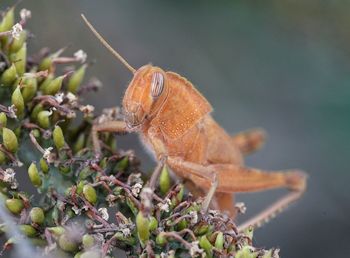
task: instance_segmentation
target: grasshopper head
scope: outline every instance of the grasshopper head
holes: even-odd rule
[[[123,100],[123,107],[126,121],[129,127],[132,128],[139,126],[146,120],[150,120],[157,114],[168,95],[168,90],[166,78],[166,73],[161,68],[150,65],[145,65],[138,69],[134,74],[134,76],[125,93]]]

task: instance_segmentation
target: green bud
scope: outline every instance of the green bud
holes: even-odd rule
[[[24,101],[21,91],[19,87],[17,87],[12,94],[11,101],[12,99],[12,104],[16,107],[17,111],[16,110],[16,115],[19,116],[23,114],[25,108]]]
[[[65,141],[64,137],[63,132],[60,126],[56,125],[53,131],[53,140],[55,145],[57,149],[61,149],[65,145]]]
[[[58,92],[59,92],[62,86],[62,83],[65,76],[63,75],[64,76],[60,76],[54,79],[43,89],[42,89],[46,95],[54,95]]]
[[[127,205],[135,216],[138,214],[138,210],[133,201],[128,197],[126,197],[126,203]]]
[[[37,120],[39,125],[40,126],[45,129],[47,129],[51,126],[50,117],[52,113],[52,112],[45,110],[38,112]]]
[[[47,229],[48,231],[56,236],[60,236],[65,233],[65,229],[63,227],[59,226],[55,227],[48,227]]]
[[[48,173],[49,169],[49,167],[45,159],[43,158],[41,158],[39,162],[40,163],[40,167],[43,173],[46,174]]]
[[[106,156],[105,158],[104,158],[100,161],[99,166],[103,169],[105,169],[107,167],[108,159]]]
[[[83,194],[83,189],[86,183],[86,181],[80,181],[77,186],[76,193],[80,195],[82,192]]]
[[[30,214],[31,221],[37,224],[39,224],[39,225],[43,223],[45,219],[44,211],[39,207],[35,207],[31,209]]]
[[[215,247],[220,250],[223,250],[224,242],[224,236],[222,232],[219,232],[216,237],[215,243]]]
[[[169,191],[170,187],[170,178],[168,169],[166,165],[164,165],[161,172],[159,180],[160,190],[162,195],[164,195]]]
[[[21,127],[19,126],[17,127],[12,131],[15,133],[15,134],[17,138],[19,138],[21,134]]]
[[[54,77],[54,76],[51,72],[43,81],[40,85],[39,87],[40,91],[45,92],[49,84],[53,81]]]
[[[37,89],[37,82],[36,78],[28,78],[23,81],[22,95],[25,103],[29,101],[35,96]]]
[[[203,249],[204,249],[208,257],[212,257],[213,255],[213,247],[209,241],[208,240],[206,236],[205,235],[201,237],[199,241],[199,246]]]
[[[88,201],[92,204],[95,204],[97,201],[97,195],[95,189],[90,185],[88,184],[83,187],[83,194],[87,201]]]
[[[5,113],[4,112],[0,112],[0,134],[2,131],[1,129],[5,127],[6,127],[7,123],[7,117]]]
[[[14,153],[17,151],[18,147],[18,143],[17,138],[15,134],[12,130],[7,128],[3,128],[2,136],[3,138],[3,143],[6,149],[13,153]]]
[[[88,166],[86,167],[85,167],[80,171],[79,175],[79,179],[83,180],[85,179],[94,173]]]
[[[158,228],[158,223],[157,219],[153,216],[151,216],[149,220],[150,221],[149,226],[149,230],[152,231]]]
[[[13,62],[12,65],[4,71],[2,75],[0,80],[1,84],[1,85],[6,86],[11,86],[13,84],[17,77],[17,73],[15,64]]]
[[[28,169],[28,174],[30,179],[32,183],[35,187],[40,187],[42,185],[42,181],[39,174],[37,167],[35,163],[31,163],[31,164]]]
[[[0,165],[4,164],[6,161],[6,156],[1,150],[0,152]]]
[[[73,147],[73,151],[76,153],[84,147],[85,141],[85,135],[86,134],[82,133],[80,134],[79,134],[78,138],[74,144]]]
[[[59,238],[59,247],[63,250],[67,252],[71,252],[73,253],[77,251],[78,250],[78,246],[77,242],[66,234],[62,234]]]
[[[31,112],[30,117],[32,121],[37,121],[37,117],[39,113],[40,112],[44,110],[44,106],[40,103],[36,104],[38,105],[35,105]]]
[[[202,223],[198,223],[200,224],[196,226],[194,230],[194,234],[197,235],[203,235],[207,233],[209,229],[209,225],[204,222]]]
[[[80,257],[81,258],[101,258],[101,254],[96,250],[91,250],[89,251],[83,252]]]
[[[149,225],[150,227],[150,222],[148,218],[141,212],[140,210],[136,217],[136,224],[138,235],[139,238],[142,245],[144,245],[148,240],[150,236],[150,230]]]
[[[40,137],[40,131],[37,129],[33,129],[32,132],[33,136],[36,138]]]
[[[85,71],[87,66],[84,64],[77,70],[73,73],[69,79],[67,86],[68,91],[73,92],[71,93],[76,94],[77,91],[79,87],[80,86],[85,74]]]
[[[84,234],[86,235],[83,235],[82,239],[82,243],[85,250],[86,250],[94,246],[95,245],[95,241],[94,237],[88,234]]]
[[[188,222],[185,220],[181,220],[177,225],[177,230],[179,230],[179,231],[184,229],[188,227]]]
[[[52,61],[52,56],[47,56],[49,57],[45,57],[40,63],[38,67],[38,70],[41,71],[50,70],[53,62]]]
[[[24,43],[19,51],[10,55],[10,61],[14,63],[16,68],[17,74],[22,77],[25,72],[26,67],[27,49],[26,43]]]
[[[34,237],[37,233],[36,229],[30,225],[20,225],[19,227],[20,231],[26,236],[29,237]]]
[[[10,45],[10,47],[9,49],[11,53],[15,53],[19,51],[25,42],[27,37],[27,33],[24,29],[20,34],[18,38],[13,38],[13,40]]]
[[[8,210],[12,213],[17,215],[20,214],[24,207],[24,204],[22,200],[20,199],[12,198],[14,199],[7,199],[5,202],[5,204]]]
[[[66,175],[70,173],[71,169],[69,165],[64,164],[59,166],[59,170],[61,173]]]
[[[118,162],[116,166],[116,169],[119,171],[123,171],[127,168],[129,164],[129,160],[128,156],[126,156]]]
[[[11,30],[15,20],[14,15],[14,7],[13,7],[9,9],[3,17],[2,22],[0,24],[0,32],[3,32]]]
[[[161,246],[165,245],[167,242],[167,240],[164,234],[164,232],[160,232],[157,236],[156,239],[156,243]]]

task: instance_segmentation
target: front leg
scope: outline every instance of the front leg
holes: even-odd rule
[[[109,121],[99,124],[94,124],[92,127],[92,139],[95,156],[98,158],[101,157],[102,152],[101,151],[101,147],[98,136],[98,132],[109,132],[120,133],[124,133],[128,132],[128,128],[125,122],[126,121]]]

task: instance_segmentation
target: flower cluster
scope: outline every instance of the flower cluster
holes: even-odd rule
[[[132,150],[124,151],[117,148],[114,134],[102,132],[99,136],[103,154],[99,159],[95,155],[92,142],[92,126],[96,123],[121,117],[119,108],[107,109],[98,117],[92,105],[82,103],[82,96],[92,90],[96,90],[101,86],[99,81],[95,79],[85,82],[87,54],[80,49],[71,56],[63,56],[65,48],[52,53],[46,48],[33,55],[28,55],[26,39],[28,34],[26,24],[31,15],[29,9],[20,11],[20,21],[15,23],[14,7],[5,11],[0,26],[0,202],[5,206],[1,209],[0,216],[3,223],[0,229],[9,238],[3,247],[3,252],[12,250],[14,244],[20,250],[26,243],[37,256],[61,256],[62,252],[73,257],[114,257],[116,248],[122,249],[131,257],[278,257],[278,250],[266,250],[253,247],[251,232],[238,232],[235,223],[227,216],[217,211],[201,212],[202,199],[196,199],[184,189],[183,184],[175,184],[171,181],[167,167],[163,168],[158,182],[151,186],[148,175],[140,170],[139,163]],[[23,167],[27,173],[23,175],[38,193],[39,198],[32,198],[31,193],[22,191],[17,177]],[[244,205],[240,205],[241,210],[245,209]]]

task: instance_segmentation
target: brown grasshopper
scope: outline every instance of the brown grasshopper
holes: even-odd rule
[[[250,226],[258,226],[294,201],[301,197],[306,187],[306,176],[302,171],[293,170],[285,172],[279,171],[268,172],[257,169],[244,167],[244,156],[258,149],[264,142],[264,132],[258,129],[242,132],[231,137],[211,116],[212,107],[187,79],[174,72],[165,71],[158,67],[147,64],[136,70],[112,48],[82,15],[83,19],[96,36],[133,74],[133,78],[126,91],[123,99],[124,121],[113,121],[93,125],[93,142],[97,156],[102,151],[98,138],[98,132],[138,132],[144,144],[154,155],[159,162],[157,172],[166,163],[176,175],[184,180],[191,191],[199,195],[208,192],[203,204],[204,211],[210,205],[214,208],[229,212],[232,216],[236,215],[233,192],[252,192],[280,188],[286,188],[290,190],[288,194],[254,217],[239,227],[240,231]]]

